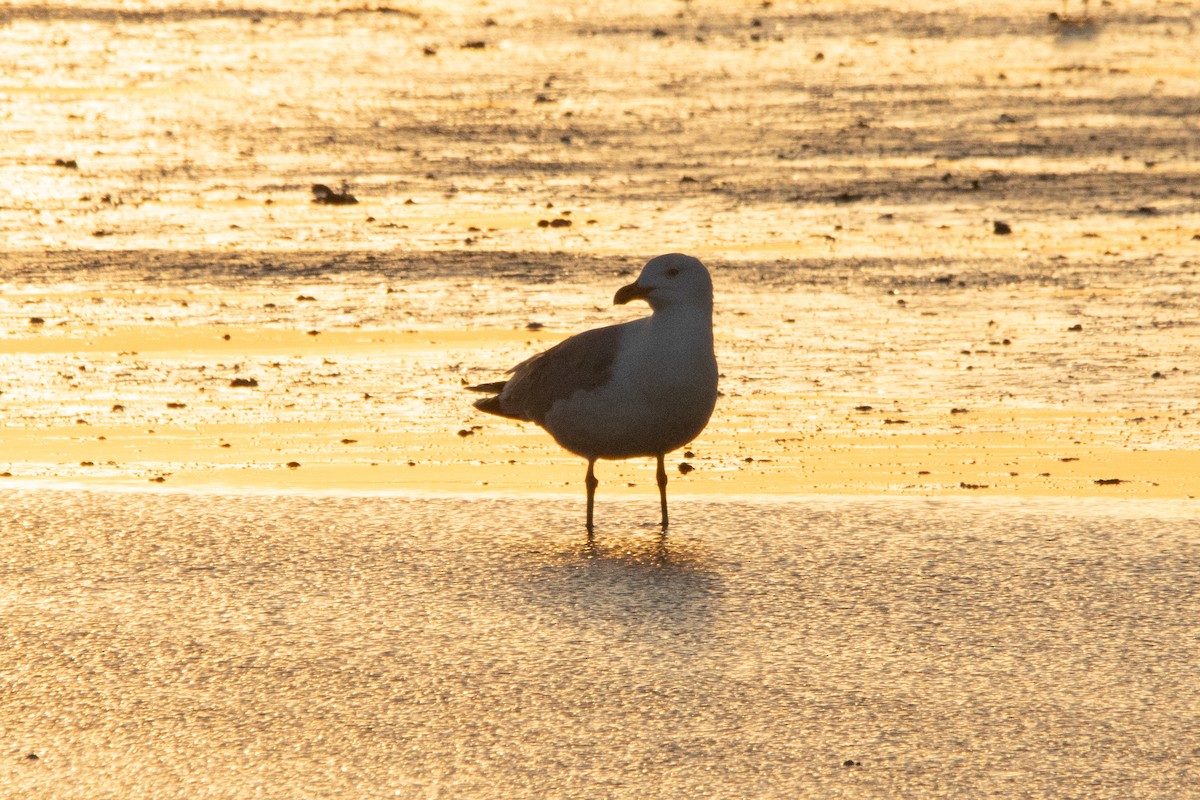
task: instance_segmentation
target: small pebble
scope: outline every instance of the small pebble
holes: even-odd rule
[[[353,195],[346,191],[343,185],[343,192],[337,192],[325,185],[321,184],[313,184],[311,188],[313,196],[312,202],[316,204],[335,205],[353,205],[358,203],[357,198]]]

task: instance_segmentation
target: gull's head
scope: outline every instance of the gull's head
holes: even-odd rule
[[[673,253],[653,258],[647,263],[636,281],[619,289],[614,298],[614,304],[624,304],[636,299],[644,299],[655,310],[675,305],[689,305],[711,309],[713,301],[713,285],[708,271],[699,259],[681,254]]]

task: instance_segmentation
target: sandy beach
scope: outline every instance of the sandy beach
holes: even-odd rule
[[[206,4],[13,1],[0,8],[0,472],[0,797],[960,797],[1174,798],[1200,794],[1194,674],[1200,453],[1199,13],[1187,2],[1010,4],[656,1],[629,8],[509,1],[385,4],[307,0]],[[721,398],[708,429],[669,459],[673,530],[656,533],[653,459],[601,464],[595,539],[583,536],[584,465],[538,429],[476,413],[466,390],[573,333],[647,313],[611,300],[651,256],[676,250],[701,257],[714,275]],[[354,204],[315,203],[314,183],[354,196]]]
[[[341,258],[338,268],[303,278],[247,275],[217,256],[179,259],[158,255],[153,267],[125,254],[54,256],[85,265],[69,277],[46,269],[47,257],[25,256],[43,270],[4,298],[9,326],[0,346],[8,377],[0,399],[0,472],[9,483],[72,481],[92,485],[340,489],[370,492],[405,491],[581,494],[583,467],[535,426],[503,422],[475,412],[462,385],[499,377],[504,369],[573,332],[646,312],[607,306],[629,260],[528,254],[519,269],[490,275],[488,257],[433,253],[407,256],[423,265],[382,267],[370,256]],[[1133,286],[1133,275],[1097,272],[1107,291],[993,282],[987,275],[964,286],[883,277],[854,265],[812,271],[774,263],[760,268],[716,262],[720,301],[716,320],[723,395],[709,430],[671,462],[695,468],[674,478],[681,493],[697,495],[916,494],[1190,499],[1200,495],[1198,381],[1189,355],[1198,334],[1193,296],[1171,284]],[[603,464],[607,492],[640,495],[653,488],[652,463]],[[301,273],[318,258],[289,256]]]

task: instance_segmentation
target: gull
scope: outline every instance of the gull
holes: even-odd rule
[[[713,347],[713,289],[710,274],[699,259],[675,252],[650,259],[635,282],[616,291],[614,305],[644,299],[653,311],[649,317],[581,332],[511,368],[507,380],[467,388],[492,395],[474,402],[475,408],[490,414],[539,424],[565,449],[586,459],[587,532],[592,533],[594,501],[598,481],[594,474],[595,461],[655,456],[663,531],[668,525],[664,455],[692,441],[707,425],[717,400],[718,370]]]

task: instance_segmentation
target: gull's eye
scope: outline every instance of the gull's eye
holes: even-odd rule
[[[681,271],[677,268],[671,267],[673,268],[668,269],[666,273],[668,277],[673,277],[677,276]]]

